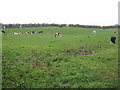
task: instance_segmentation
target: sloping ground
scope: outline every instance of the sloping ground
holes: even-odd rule
[[[33,54],[27,57],[19,59],[15,59],[7,60],[4,56],[3,61],[3,87],[29,87],[33,88],[38,87],[38,88],[43,87],[49,88],[50,87],[71,87],[75,88],[73,87],[85,88],[83,87],[90,88],[102,88],[100,87],[107,88],[116,87],[117,85],[117,58],[109,57],[98,55],[86,55],[88,56],[82,55],[76,55],[78,56],[70,55],[58,55],[53,56],[48,54],[43,56],[39,54],[33,53]]]
[[[108,36],[104,36],[106,35],[105,32],[108,35],[112,35],[113,30],[107,30],[104,32],[100,30],[97,31],[97,36],[94,35],[90,33],[91,29],[87,29],[83,30],[78,28],[44,28],[46,34],[40,35],[22,36],[15,36],[11,35],[12,30],[5,36],[3,36],[3,52],[2,56],[3,74],[3,88],[7,88],[7,87],[11,88],[15,87],[30,88],[116,88],[117,86],[118,60],[117,44],[113,45],[109,44]],[[58,31],[64,32],[64,36],[60,38],[56,38],[52,37],[54,31],[54,29]],[[43,29],[43,28],[39,28],[36,30],[42,29]],[[90,38],[87,38],[89,34]],[[74,30],[75,32],[72,31]]]

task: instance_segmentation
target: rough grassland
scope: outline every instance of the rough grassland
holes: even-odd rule
[[[118,33],[114,33],[114,31],[119,31],[116,29],[89,29],[79,28],[65,27],[61,28],[57,27],[42,27],[36,28],[38,27],[34,28],[19,28],[5,29],[6,33],[6,35],[2,35],[2,69],[3,77],[2,75],[3,81],[2,88],[16,88],[20,87],[25,88],[113,88],[117,87],[117,83],[118,79],[117,77],[118,69],[118,42],[114,45],[110,44],[109,41],[111,36],[116,35],[117,37],[117,42],[118,40]],[[38,31],[42,31],[44,32],[41,34],[25,35],[14,35],[11,33],[16,32],[20,32],[33,31],[31,30]],[[57,31],[62,33],[62,37],[58,38],[55,38],[54,35]],[[95,34],[92,33],[93,30],[96,30],[97,33]]]

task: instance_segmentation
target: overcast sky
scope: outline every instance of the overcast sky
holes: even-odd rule
[[[73,24],[90,25],[99,25],[103,26],[110,25],[114,25],[118,23],[118,3],[120,0],[0,0],[0,12],[1,10],[0,17],[0,23],[8,24],[9,23],[48,23],[67,24]]]

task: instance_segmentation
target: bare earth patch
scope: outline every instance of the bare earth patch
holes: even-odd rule
[[[61,51],[65,54],[74,55],[90,55],[94,54],[94,52],[90,50],[86,49],[78,49],[76,50],[72,49],[69,49]]]

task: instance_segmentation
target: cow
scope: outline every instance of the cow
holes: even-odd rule
[[[15,35],[19,35],[19,33],[15,32],[12,33]]]
[[[3,26],[2,29],[5,29],[7,27]]]
[[[39,33],[43,33],[43,31],[39,31],[38,33],[41,34]]]
[[[31,32],[34,34],[37,32],[33,31]]]
[[[55,37],[61,37],[63,35],[59,32],[57,33],[55,33]]]
[[[22,28],[22,25],[19,25],[16,27],[21,28]]]
[[[31,32],[25,32],[29,35],[30,34],[34,34]]]
[[[112,36],[110,40],[110,44],[113,44],[111,43],[115,44],[116,43],[115,40],[116,40],[116,36],[114,36],[116,35]]]
[[[94,29],[93,33],[96,34],[96,31]]]
[[[4,34],[6,34],[6,32],[4,30],[0,31]]]

